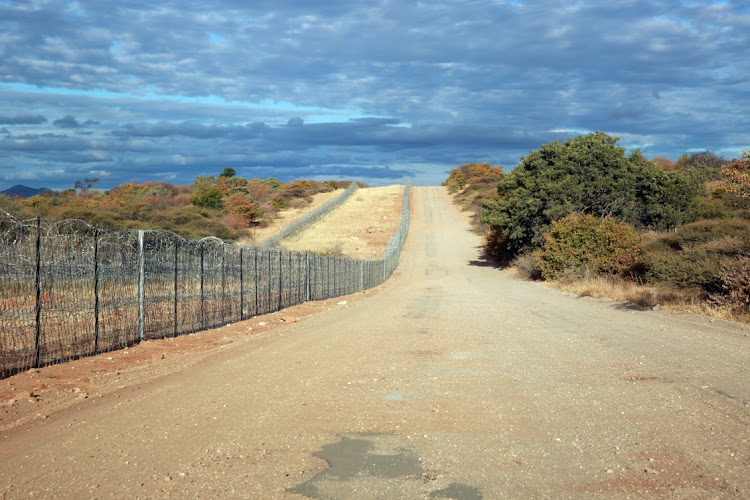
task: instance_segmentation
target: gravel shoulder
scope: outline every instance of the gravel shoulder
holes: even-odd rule
[[[750,496],[750,343],[748,326],[663,310],[644,311],[627,304],[582,298],[524,281],[488,265],[480,256],[480,243],[442,188],[414,188],[412,196],[412,226],[398,270],[386,284],[369,293],[310,306],[309,314],[282,312],[294,319],[261,331],[258,319],[226,328],[258,328],[252,336],[205,332],[218,342],[230,341],[197,358],[177,353],[153,360],[149,367],[189,358],[193,360],[140,382],[137,373],[119,389],[83,399],[62,410],[5,427],[0,434],[0,493],[7,498],[42,496],[61,498],[247,497],[258,498],[746,498]]]

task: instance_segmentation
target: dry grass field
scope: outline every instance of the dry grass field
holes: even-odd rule
[[[334,191],[314,194],[312,203],[297,207],[293,206],[285,210],[278,213],[277,216],[268,226],[254,229],[252,238],[247,238],[241,239],[237,242],[244,245],[251,245],[255,242],[261,242],[276,233],[282,228],[293,221],[304,216],[309,213],[339,196],[343,193],[343,190],[339,189]]]
[[[344,204],[312,226],[294,237],[281,241],[283,246],[292,249],[312,253],[343,256],[358,259],[378,259],[384,252],[391,237],[395,232],[399,224],[402,199],[404,186],[399,185],[360,189]]]

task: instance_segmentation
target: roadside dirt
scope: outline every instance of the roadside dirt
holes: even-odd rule
[[[253,341],[252,337],[272,333],[283,336],[283,327],[300,322],[328,310],[341,307],[379,292],[377,287],[358,293],[322,301],[313,301],[298,305],[270,314],[258,316],[242,322],[179,337],[145,341],[126,349],[108,352],[70,362],[29,370],[0,381],[0,433],[4,432],[37,419],[44,420],[57,413],[90,399],[99,398],[112,393],[141,385],[170,374],[186,370],[223,350],[230,345],[237,345]]]
[[[242,335],[256,320],[197,335],[208,349],[142,357],[144,367],[112,375],[110,354],[97,361],[105,370],[97,380],[112,378],[114,390],[75,401],[72,406],[10,425],[0,432],[0,494],[5,498],[466,498],[644,498],[699,499],[750,498],[750,330],[747,326],[663,310],[643,310],[629,304],[584,298],[517,279],[482,260],[479,243],[442,188],[415,188],[412,197],[412,226],[397,273],[375,292],[310,305],[312,314],[283,311],[295,321]],[[18,401],[15,405],[44,405],[44,392],[36,403]],[[240,328],[234,337],[224,332]]]

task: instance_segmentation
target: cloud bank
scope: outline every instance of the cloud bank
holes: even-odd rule
[[[414,180],[418,184],[438,184],[458,163],[480,161],[513,168],[522,156],[548,141],[599,129],[621,138],[621,145],[674,159],[686,152],[709,149],[731,159],[750,146],[750,54],[750,9],[741,2],[625,1],[621,2],[452,0],[413,3],[388,0],[307,2],[296,0],[253,1],[216,0],[209,9],[198,3],[173,1],[151,2],[12,0],[0,4],[0,189],[20,182],[57,188],[72,187],[76,180],[96,175],[105,189],[129,181],[164,180],[179,184],[231,167],[245,177],[312,178],[355,178],[375,185]]]

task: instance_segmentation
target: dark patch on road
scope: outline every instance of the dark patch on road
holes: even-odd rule
[[[427,296],[418,298],[408,305],[409,309],[404,318],[415,319],[435,319],[440,317],[440,311],[442,299],[436,296]]]
[[[320,493],[317,486],[319,482],[332,480],[342,482],[359,477],[368,476],[387,478],[407,477],[421,474],[421,468],[418,457],[414,452],[401,448],[398,455],[383,455],[371,453],[374,447],[371,441],[363,439],[354,439],[343,437],[340,442],[323,446],[322,451],[314,453],[315,457],[321,458],[329,464],[329,469],[321,472],[308,481],[288,490],[289,492],[303,495],[312,498],[330,498]]]
[[[480,492],[477,488],[459,483],[453,483],[444,489],[435,491],[430,494],[430,498],[445,498],[457,500],[481,500],[482,496]]]

